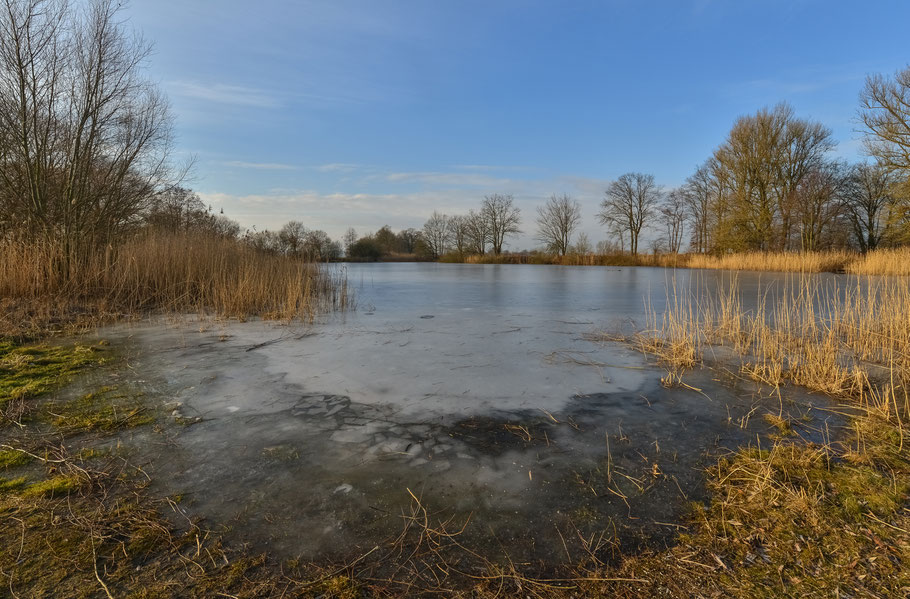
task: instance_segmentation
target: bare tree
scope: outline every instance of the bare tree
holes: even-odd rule
[[[254,228],[246,231],[241,240],[254,249],[271,254],[275,254],[283,252],[283,245],[277,233],[268,230],[258,231]]]
[[[331,260],[339,257],[341,249],[339,244],[331,239],[326,232],[319,230],[310,230],[305,233],[303,239],[303,243],[301,248],[302,252],[308,259],[315,260]]]
[[[638,253],[639,236],[647,221],[653,214],[656,204],[660,201],[661,193],[652,175],[640,173],[625,173],[611,184],[606,193],[606,198],[601,205],[601,210],[598,216],[601,223],[605,225],[610,229],[621,231],[629,235],[630,243],[630,250],[633,255]]]
[[[685,225],[687,218],[687,208],[690,203],[687,195],[687,191],[683,189],[674,189],[668,193],[665,200],[658,210],[660,220],[666,232],[666,248],[674,254],[680,251],[685,231]]]
[[[198,226],[199,221],[209,216],[207,209],[199,196],[189,189],[177,186],[162,191],[153,197],[144,216],[145,223],[154,228],[170,232],[187,231]]]
[[[356,231],[353,227],[349,227],[344,234],[342,240],[344,247],[344,251],[346,256],[351,256],[351,248],[357,243],[358,237]]]
[[[833,223],[841,219],[843,208],[841,196],[846,186],[845,164],[835,161],[829,161],[814,169],[805,175],[795,191],[795,213],[799,227],[800,241],[800,249],[804,251],[813,251],[821,249],[825,233],[831,231]]]
[[[618,253],[622,253],[623,249],[612,240],[602,240],[597,242],[595,252],[599,255],[605,255]]]
[[[860,119],[866,130],[865,146],[868,153],[879,161],[886,169],[903,172],[905,179],[910,177],[910,66],[896,73],[893,81],[878,74],[867,77],[865,87],[860,96]]]
[[[592,253],[592,245],[586,233],[582,232],[578,236],[576,243],[572,246],[570,248],[571,253],[581,256],[585,256]]]
[[[898,179],[894,172],[878,165],[861,164],[854,167],[847,182],[845,191],[842,197],[844,209],[851,226],[856,243],[861,251],[865,252],[876,249],[882,242],[892,236],[898,204],[898,199],[893,192]]]
[[[713,165],[714,177],[725,181],[730,189],[731,203],[727,221],[719,223],[726,246],[736,249],[786,249],[790,246],[795,203],[795,191],[807,174],[821,165],[827,152],[833,147],[830,130],[818,123],[795,118],[792,108],[786,102],[769,109],[765,108],[752,115],[740,117],[735,123],[723,145],[715,151]]]
[[[548,250],[562,256],[566,254],[569,248],[573,232],[579,225],[581,221],[581,211],[579,203],[565,194],[558,196],[554,194],[549,199],[544,206],[538,207],[538,216],[537,220],[538,228],[537,239],[545,244]]]
[[[444,214],[440,214],[435,211],[424,225],[423,230],[423,236],[429,248],[433,258],[438,258],[445,253],[449,245],[451,233],[449,223],[449,218]]]
[[[456,215],[449,218],[449,226],[451,234],[451,241],[457,254],[462,257],[466,255],[471,244],[471,226],[470,217],[462,215]]]
[[[307,230],[301,222],[297,221],[290,221],[284,225],[278,233],[278,238],[283,252],[288,255],[293,256],[299,256],[305,251],[305,242],[308,234]]]
[[[400,231],[397,236],[398,239],[399,249],[402,253],[409,254],[415,253],[417,244],[421,237],[421,232],[413,228],[408,228]]]
[[[206,206],[199,196],[191,190],[178,186],[172,186],[154,195],[147,210],[142,215],[142,223],[157,230],[173,233],[190,231],[211,234],[219,237],[236,238],[241,230],[239,224],[224,215],[222,210],[220,214],[215,214],[210,206]]]
[[[166,99],[141,70],[150,53],[150,45],[126,30],[118,15],[122,4],[114,0],[90,0],[81,10],[63,0],[0,0],[0,136],[0,180],[4,188],[0,198],[1,210],[14,215],[11,220],[21,234],[58,241],[70,256],[83,247],[109,242],[113,236],[134,222],[155,193],[173,182],[175,175],[168,165],[172,143],[172,120]]]
[[[484,214],[470,210],[467,216],[467,249],[471,253],[483,256],[486,252],[487,245],[490,241],[490,233],[488,223],[485,218]]]
[[[485,197],[482,204],[481,213],[486,223],[493,252],[496,256],[501,254],[503,245],[507,236],[522,232],[518,227],[520,223],[520,209],[514,205],[512,195],[493,194]]]
[[[398,238],[389,225],[384,225],[372,236],[373,240],[379,247],[384,255],[388,255],[398,250]]]
[[[692,249],[698,253],[706,253],[710,247],[709,237],[710,233],[710,215],[715,194],[716,184],[711,172],[710,164],[706,163],[700,166],[686,181],[684,197],[688,208],[692,223]]]

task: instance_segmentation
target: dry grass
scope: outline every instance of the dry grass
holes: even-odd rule
[[[806,443],[781,414],[765,414],[765,421],[779,433],[771,446],[742,448],[709,469],[710,505],[697,506],[688,530],[668,552],[633,557],[623,563],[618,574],[646,579],[651,582],[634,589],[612,586],[616,597],[657,596],[812,597],[858,596],[881,597],[910,596],[910,508],[910,437],[906,428],[910,411],[910,281],[899,279],[850,279],[845,289],[823,287],[809,279],[794,277],[793,282],[772,299],[760,298],[752,309],[745,308],[734,283],[723,294],[699,300],[674,290],[663,313],[651,312],[649,330],[627,339],[668,367],[668,379],[681,382],[684,370],[706,363],[725,368],[738,366],[741,372],[779,390],[787,382],[828,394],[851,407],[848,430],[823,444]]]
[[[635,341],[642,351],[658,356],[661,362],[679,373],[717,354],[717,348],[724,348],[738,356],[742,372],[759,381],[776,387],[787,381],[834,396],[851,399],[865,406],[881,405],[902,416],[910,414],[910,399],[907,387],[910,377],[910,283],[903,279],[849,279],[842,289],[822,286],[817,281],[795,277],[791,283],[778,291],[775,300],[764,296],[757,298],[754,307],[745,307],[734,283],[719,294],[698,299],[673,289],[666,310],[660,314],[650,309],[648,330],[636,335]]]
[[[910,248],[899,248],[891,250],[879,250],[858,256],[846,266],[846,271],[853,274],[874,275],[893,275],[910,276]]]
[[[4,298],[3,315],[0,319],[0,333],[17,334],[40,332],[61,323],[86,322],[124,315],[142,314],[155,310],[174,312],[209,313],[225,317],[261,316],[266,318],[311,320],[320,311],[347,308],[349,299],[346,281],[342,278],[332,277],[323,266],[259,252],[236,241],[201,235],[143,234],[119,246],[96,252],[77,261],[66,261],[60,249],[52,245],[0,240],[0,297]]]
[[[765,271],[820,272],[841,272],[858,257],[856,253],[841,251],[830,251],[826,252],[756,252],[732,254],[719,256],[704,254],[686,255],[685,266],[690,268]]]
[[[876,250],[865,254],[839,250],[815,252],[751,252],[723,255],[699,254],[640,254],[635,256],[621,253],[555,256],[543,253],[490,255],[474,255],[465,257],[464,262],[474,264],[554,264],[570,266],[639,266],[673,268],[713,269],[812,273],[827,272],[845,272],[864,275],[910,275],[910,248]],[[453,254],[445,261],[458,261]]]
[[[639,266],[662,267],[684,267],[687,256],[682,254],[643,254],[635,255],[618,253],[612,254],[569,254],[565,256],[560,256],[543,253],[528,253],[530,254],[472,255],[466,256],[463,261],[470,264],[535,264],[540,265],[551,264],[570,266]],[[443,261],[458,261],[456,255],[450,255]]]

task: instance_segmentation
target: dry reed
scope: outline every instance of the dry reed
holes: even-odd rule
[[[570,266],[639,266],[654,267],[815,273],[826,272],[844,272],[861,275],[891,275],[910,276],[910,248],[878,249],[864,254],[843,250],[836,250],[812,252],[747,252],[722,255],[704,254],[644,254],[634,255],[623,253],[599,254],[570,254],[561,257],[544,253],[465,256],[464,262],[472,264],[552,264]]]
[[[649,310],[648,329],[634,337],[641,351],[658,356],[659,360],[678,374],[717,354],[717,348],[725,347],[739,358],[741,372],[763,383],[778,386],[786,381],[885,411],[888,417],[901,419],[910,414],[910,399],[907,387],[910,375],[910,282],[897,278],[870,279],[850,278],[841,288],[823,285],[814,279],[795,277],[791,282],[776,291],[776,297],[759,296],[752,308],[745,307],[734,279],[729,288],[714,295],[683,292],[672,286],[665,311]]]
[[[234,240],[201,235],[142,234],[119,246],[96,251],[78,260],[66,260],[59,247],[49,244],[0,241],[0,295],[6,304],[0,327],[7,332],[35,329],[40,332],[42,323],[108,317],[112,315],[134,315],[156,310],[185,313],[202,313],[239,318],[258,316],[269,318],[312,320],[316,314],[327,310],[348,308],[349,297],[345,277],[332,275],[324,266],[295,259],[263,253]]]

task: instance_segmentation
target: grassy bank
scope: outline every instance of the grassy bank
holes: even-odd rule
[[[824,272],[843,272],[866,275],[910,275],[910,249],[906,248],[876,250],[865,254],[843,251],[811,252],[758,252],[740,253],[717,256],[705,254],[640,254],[635,256],[626,253],[604,254],[571,254],[564,256],[542,253],[460,256],[453,254],[445,255],[440,261],[447,262],[463,262],[473,264],[548,264],[575,266],[637,266],[679,268],[741,270],[815,273]]]
[[[50,244],[0,241],[0,335],[32,335],[73,326],[88,327],[106,320],[141,315],[154,311],[203,313],[226,317],[243,318],[253,316],[282,319],[311,319],[321,311],[347,308],[349,297],[344,278],[333,278],[324,267],[295,259],[263,253],[234,240],[199,234],[176,235],[147,233],[137,236],[114,248],[100,249],[70,261],[58,246]]]

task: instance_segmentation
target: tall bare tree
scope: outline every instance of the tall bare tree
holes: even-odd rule
[[[14,216],[8,220],[22,235],[47,238],[59,243],[72,255],[84,246],[105,243],[134,221],[155,193],[173,182],[174,173],[169,167],[173,126],[168,103],[155,84],[143,76],[142,66],[150,54],[150,45],[126,29],[118,14],[122,3],[112,0],[92,0],[78,5],[61,0],[0,0],[0,170],[0,209]]]
[[[300,256],[305,250],[305,244],[308,232],[304,225],[298,221],[290,221],[284,225],[278,233],[278,238],[284,253],[291,256]]]
[[[684,197],[692,224],[692,249],[697,253],[705,253],[710,249],[711,212],[715,197],[716,183],[712,175],[710,163],[706,163],[698,167],[693,175],[686,180]]]
[[[411,228],[400,230],[397,235],[399,247],[398,250],[405,254],[411,254],[415,253],[417,246],[422,234],[417,229]]]
[[[685,232],[685,226],[687,218],[689,202],[688,193],[685,189],[675,189],[670,191],[658,209],[658,215],[666,233],[666,248],[673,253],[679,253]]]
[[[339,243],[332,240],[327,233],[321,230],[308,230],[303,237],[302,253],[309,259],[314,260],[332,260],[338,258],[341,252],[341,247]]]
[[[893,80],[878,74],[869,76],[860,97],[860,118],[866,130],[865,144],[867,152],[878,160],[881,165],[890,170],[902,172],[905,180],[910,178],[910,65],[904,69],[896,73]]]
[[[553,194],[545,204],[537,209],[538,215],[537,222],[538,228],[537,239],[546,245],[548,250],[562,256],[566,254],[570,246],[572,235],[581,222],[581,209],[579,203],[565,194],[558,196]]]
[[[770,109],[765,108],[755,114],[738,118],[726,140],[714,153],[714,174],[729,183],[731,202],[728,221],[719,223],[725,245],[734,249],[788,249],[791,242],[795,192],[808,172],[821,166],[827,152],[833,147],[830,130],[818,123],[795,118],[791,107],[784,102]]]
[[[483,213],[470,210],[467,216],[467,247],[469,252],[481,256],[485,254],[487,246],[490,242],[490,234],[489,225]]]
[[[846,190],[842,197],[844,209],[851,226],[855,242],[862,252],[873,250],[890,237],[897,222],[896,216],[901,212],[898,208],[899,200],[894,193],[898,178],[894,172],[878,165],[861,164],[854,167],[847,182]]]
[[[634,255],[638,253],[640,235],[661,197],[660,189],[656,184],[652,175],[640,173],[625,173],[610,185],[606,193],[606,197],[601,204],[601,210],[598,215],[600,222],[609,228],[621,231],[629,235],[631,253]]]
[[[831,232],[834,223],[841,219],[843,204],[841,196],[845,189],[846,179],[845,167],[841,162],[829,161],[812,170],[804,176],[795,191],[795,214],[800,236],[800,249],[804,251],[815,251],[823,248],[825,234]]]
[[[351,255],[351,250],[357,242],[358,238],[356,231],[353,227],[349,227],[343,235],[342,240],[346,257]]]
[[[449,218],[444,214],[434,211],[423,227],[423,237],[429,248],[433,258],[438,258],[446,252],[450,243],[451,233],[449,222]]]
[[[465,256],[469,252],[471,232],[471,228],[470,217],[463,215],[456,215],[449,218],[449,224],[452,244],[456,253],[461,257]]]
[[[514,204],[512,195],[493,194],[485,197],[482,204],[481,213],[486,224],[494,255],[500,255],[506,238],[510,235],[522,232],[518,227],[520,223],[520,210]]]

